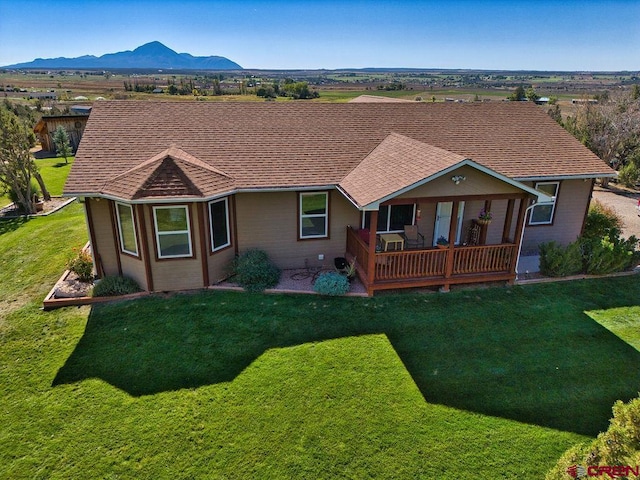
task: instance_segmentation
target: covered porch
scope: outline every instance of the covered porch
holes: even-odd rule
[[[451,285],[500,281],[511,283],[515,280],[517,262],[529,195],[522,193],[516,195],[493,195],[491,199],[481,202],[485,211],[491,211],[493,204],[496,211],[501,212],[500,217],[495,217],[491,225],[479,223],[473,219],[449,222],[446,239],[460,239],[444,245],[434,245],[430,238],[425,238],[425,244],[416,246],[406,243],[386,252],[382,247],[380,233],[373,229],[362,229],[347,227],[347,239],[346,252],[348,260],[355,261],[359,277],[371,296],[377,290],[437,286],[447,292]],[[478,205],[478,197],[451,198],[451,219],[457,219],[459,211],[465,203]],[[442,199],[423,198],[414,200],[416,207],[423,207],[427,204],[433,204]],[[378,211],[371,211],[369,225],[378,225]],[[431,217],[415,223],[437,222],[436,218]],[[487,243],[488,238],[495,239],[500,235],[497,242]]]

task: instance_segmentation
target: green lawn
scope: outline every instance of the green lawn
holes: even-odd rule
[[[606,429],[614,400],[636,397],[640,383],[640,353],[588,316],[597,311],[616,319],[624,311],[637,326],[640,282],[634,277],[493,289],[461,290],[446,294],[384,294],[371,299],[208,292],[46,312],[39,310],[42,299],[62,270],[70,247],[87,241],[80,204],[47,217],[21,222],[0,222],[0,270],[12,280],[0,282],[0,478],[487,478],[542,478],[565,449]]]
[[[45,182],[45,184],[51,195],[56,196],[60,196],[63,190],[63,186],[75,157],[68,157],[68,162],[66,165],[63,158],[57,158],[36,159],[36,163]],[[6,196],[0,196],[0,208],[5,206],[11,203],[10,197]]]

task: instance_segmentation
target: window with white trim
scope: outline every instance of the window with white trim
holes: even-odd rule
[[[192,246],[189,213],[187,206],[155,206],[153,209],[158,258],[162,259],[169,258],[180,258],[192,256]]]
[[[299,194],[299,238],[303,239],[324,238],[328,238],[328,192],[305,192]]]
[[[559,187],[559,182],[540,182],[535,184],[535,189],[543,192],[554,199],[550,202],[542,202],[535,205],[531,210],[529,220],[529,225],[545,225],[552,224],[554,216],[558,191]]]
[[[214,252],[230,245],[229,215],[227,198],[213,201],[209,203],[210,236],[211,242],[211,251]]]
[[[116,203],[116,212],[121,251],[131,255],[138,256],[138,252],[137,239],[134,218],[133,209],[131,205]]]
[[[404,231],[404,225],[413,225],[415,217],[415,204],[402,204],[400,205],[384,205],[379,207],[378,218],[376,233],[400,232]],[[370,228],[370,223],[371,211],[365,211],[363,219],[363,228]]]

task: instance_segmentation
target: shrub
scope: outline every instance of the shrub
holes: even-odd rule
[[[276,286],[280,278],[280,269],[271,263],[266,252],[259,250],[249,250],[237,258],[234,262],[233,268],[238,284],[248,291],[253,292],[260,292],[266,289]]]
[[[591,203],[585,223],[585,227],[582,236],[584,238],[595,238],[600,239],[606,236],[611,240],[619,237],[623,224],[622,220],[615,211],[609,207],[596,200]]]
[[[316,280],[313,287],[315,292],[324,295],[336,296],[345,294],[349,291],[350,285],[347,277],[336,272],[324,272]]]
[[[67,268],[78,276],[78,279],[83,282],[91,282],[93,279],[93,264],[91,256],[87,251],[79,249],[73,249],[75,254],[67,263]]]
[[[618,181],[622,184],[627,187],[634,188],[640,180],[640,170],[634,162],[628,162],[625,166],[621,168],[618,174]]]
[[[115,276],[106,276],[97,282],[93,288],[92,295],[93,297],[118,296],[139,292],[141,289],[135,281],[129,277]]]
[[[638,259],[638,254],[635,250],[638,243],[637,239],[633,236],[627,240],[616,238],[612,240],[605,236],[600,239],[595,238],[589,239],[583,239],[581,243],[585,267],[585,272],[589,274],[606,274],[625,270],[633,266],[634,261]]]
[[[544,243],[539,246],[540,254],[540,271],[543,275],[553,277],[560,277],[575,274],[581,271],[583,266],[580,247],[577,241],[565,247],[558,244],[554,241],[550,242]]]
[[[613,417],[610,421],[610,425],[607,431],[600,433],[596,439],[589,443],[582,443],[570,448],[559,460],[555,467],[546,474],[546,480],[563,479],[570,478],[567,472],[570,467],[578,465],[584,468],[591,466],[629,465],[634,467],[640,463],[640,399],[636,398],[625,404],[619,400],[613,405]]]

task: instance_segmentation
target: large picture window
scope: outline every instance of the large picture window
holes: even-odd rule
[[[376,233],[395,232],[400,232],[404,230],[404,225],[413,225],[415,216],[415,204],[403,204],[401,205],[386,205],[380,206],[378,213],[378,219]],[[364,212],[363,228],[370,228],[370,223],[371,211]]]
[[[540,182],[535,185],[535,188],[547,194],[554,199],[552,202],[548,202],[536,204],[531,210],[529,221],[529,225],[544,225],[553,224],[557,195],[559,187],[559,182]]]
[[[300,213],[299,224],[299,239],[325,238],[328,237],[328,192],[309,192],[309,193],[299,193],[299,209]]]
[[[116,203],[116,211],[121,251],[131,255],[138,256],[138,250],[136,232],[134,220],[133,210],[131,205]]]
[[[229,219],[228,204],[227,198],[223,198],[223,199],[210,202],[209,205],[210,230],[211,240],[211,246],[212,252],[214,252],[230,245]]]
[[[192,257],[191,235],[189,214],[187,206],[164,206],[160,207],[153,207],[156,240],[159,258],[171,258]]]

